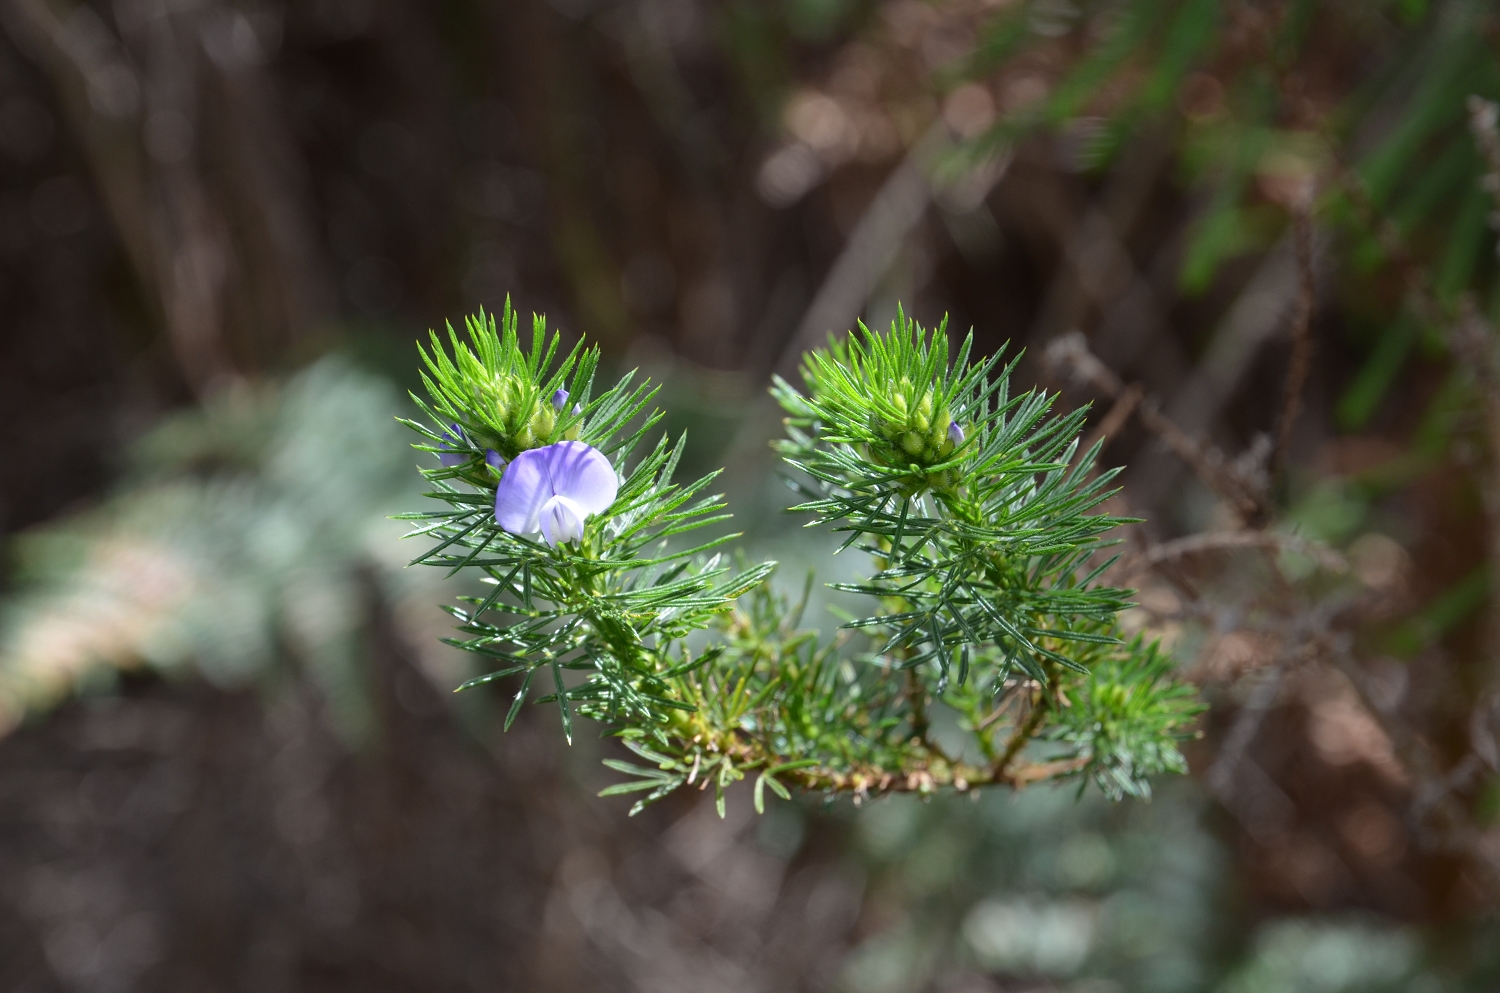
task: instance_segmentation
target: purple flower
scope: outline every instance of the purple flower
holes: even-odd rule
[[[950,424],[947,434],[949,439],[955,447],[961,445],[965,439],[965,434],[961,426],[955,421]]]
[[[606,510],[614,501],[618,491],[618,479],[607,457],[593,447],[579,441],[563,441],[554,444],[521,452],[507,467],[497,488],[494,513],[497,524],[506,531],[518,535],[531,534],[540,530],[549,546],[578,540],[583,534],[585,518]]]
[[[550,399],[555,411],[561,411],[565,405],[569,397],[569,393],[566,389],[558,388]]]
[[[485,462],[496,470],[503,470],[506,464],[505,459],[495,449],[486,449]]]
[[[451,468],[464,464],[471,458],[469,454],[451,451],[452,447],[464,445],[461,429],[457,423],[453,423],[443,432],[444,440],[440,444],[442,448],[450,450],[439,453],[439,460],[444,467]]]

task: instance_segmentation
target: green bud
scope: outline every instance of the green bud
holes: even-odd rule
[[[914,423],[917,430],[925,432],[931,427],[933,411],[933,393],[929,390],[923,396],[917,407]]]
[[[1106,709],[1118,714],[1124,712],[1129,702],[1129,691],[1124,687],[1116,683],[1097,687],[1094,692],[1095,697],[1099,704],[1101,709]]]
[[[499,423],[505,423],[514,400],[514,389],[509,377],[497,377],[493,390],[495,412]]]
[[[926,446],[925,439],[920,435],[914,432],[908,432],[902,437],[901,444],[902,449],[910,456],[915,457],[921,454]]]
[[[529,421],[528,427],[532,435],[539,441],[544,441],[550,437],[556,425],[556,415],[549,405],[543,404],[534,412]]]

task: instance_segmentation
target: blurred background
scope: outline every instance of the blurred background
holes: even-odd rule
[[[22,992],[166,990],[1036,991],[1489,990],[1500,988],[1500,583],[1500,383],[1493,354],[1500,185],[1500,15],[1473,0],[0,0],[0,989]],[[691,429],[688,473],[718,466],[752,553],[780,557],[788,584],[833,547],[796,529],[767,442],[780,428],[764,387],[828,334],[907,312],[994,350],[1026,348],[1015,386],[1057,390],[1060,409],[1090,403],[1107,464],[1128,466],[1112,510],[1134,515],[1117,580],[1141,590],[1129,623],[1163,638],[1213,706],[1189,751],[1192,776],[1160,783],[1154,800],[1113,805],[1070,786],[922,801],[775,803],[759,818],[734,794],[725,821],[693,792],[627,819],[628,798],[596,799],[611,746],[584,734],[570,750],[542,707],[499,734],[510,687],[452,696],[473,663],[437,642],[462,581],[415,573],[390,514],[417,507],[421,490],[404,429],[420,334],[506,298],[601,346],[610,372],[638,368],[660,382],[670,430]]]

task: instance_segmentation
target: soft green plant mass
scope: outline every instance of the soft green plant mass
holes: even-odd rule
[[[860,332],[805,357],[806,394],[778,379],[772,392],[787,412],[787,438],[777,443],[801,502],[790,509],[846,536],[841,550],[867,555],[871,568],[863,582],[836,585],[869,605],[831,640],[800,627],[813,576],[795,599],[770,582],[775,563],[723,557],[733,534],[698,543],[672,539],[727,517],[710,475],[684,485],[673,478],[683,441],[642,445],[661,414],[647,409],[656,391],[630,376],[596,393],[597,352],[580,346],[559,359],[559,339],[536,317],[528,350],[508,304],[498,319],[481,315],[424,351],[430,400],[416,400],[431,422],[408,421],[443,465],[422,470],[442,508],[407,516],[434,545],[416,560],[450,570],[480,569],[491,590],[451,608],[461,634],[452,643],[492,660],[496,670],[467,686],[514,676],[519,683],[507,722],[530,696],[557,705],[569,737],[576,714],[602,722],[649,765],[608,761],[631,778],[605,793],[645,792],[641,805],[684,785],[713,786],[722,810],[725,787],[753,773],[757,808],[767,788],[786,798],[791,788],[860,796],[1080,777],[1113,797],[1149,795],[1149,776],[1185,768],[1176,744],[1189,733],[1199,705],[1152,642],[1122,640],[1116,622],[1129,594],[1100,581],[1110,564],[1108,533],[1122,520],[1097,512],[1114,472],[1095,472],[1095,452],[1078,450],[1084,411],[1053,418],[1047,394],[1010,392],[1012,365],[972,357],[969,339],[950,357],[945,327],[930,333],[902,315],[887,333]],[[965,737],[958,746],[931,731],[938,710],[955,718]],[[583,480],[584,464],[610,467],[616,480]]]

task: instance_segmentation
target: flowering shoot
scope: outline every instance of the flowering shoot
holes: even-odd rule
[[[640,447],[662,414],[647,409],[655,390],[626,378],[595,393],[596,350],[576,347],[565,355],[538,317],[526,350],[508,301],[498,320],[482,315],[424,351],[427,423],[407,421],[442,465],[424,470],[440,509],[406,516],[433,545],[417,562],[481,573],[490,590],[450,608],[462,637],[452,642],[485,660],[485,671],[465,686],[515,680],[507,727],[539,684],[571,740],[574,716],[600,721],[646,764],[605,761],[631,778],[604,793],[643,793],[634,810],[684,785],[712,786],[721,811],[730,785],[753,775],[755,807],[795,789],[853,796],[1074,779],[1096,783],[1109,796],[1148,795],[1150,776],[1185,768],[1176,744],[1190,733],[1199,705],[1155,644],[1121,638],[1117,619],[1128,593],[1102,582],[1112,563],[1106,537],[1122,520],[1094,511],[1109,495],[1114,471],[1094,472],[1095,451],[1077,450],[1085,411],[1051,418],[1048,395],[1009,392],[1010,365],[970,358],[971,338],[950,358],[946,328],[928,332],[902,315],[886,335],[860,330],[804,358],[804,392],[777,378],[772,392],[787,412],[787,438],[777,444],[801,500],[792,510],[844,536],[871,564],[863,580],[832,586],[869,604],[835,639],[800,627],[812,579],[797,604],[770,584],[774,562],[728,564],[717,550],[736,534],[675,546],[681,535],[728,518],[708,475],[686,484],[673,479],[683,442]],[[958,747],[931,732],[937,715],[969,739]]]

